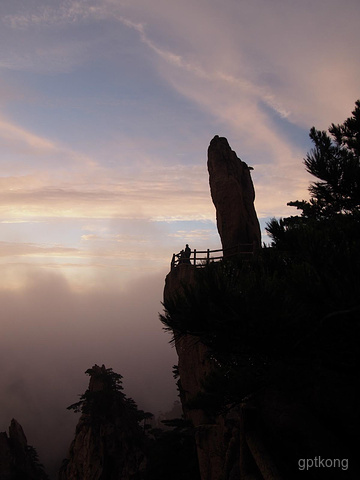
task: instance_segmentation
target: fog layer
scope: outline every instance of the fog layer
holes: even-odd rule
[[[95,364],[104,364],[123,376],[123,384],[126,395],[134,398],[140,407],[153,412],[170,409],[176,397],[176,390],[171,371],[176,359],[175,351],[169,345],[169,336],[163,332],[157,315],[162,309],[161,303],[165,272],[137,280],[121,292],[102,289],[75,293],[60,275],[36,270],[27,280],[22,290],[0,291],[1,313],[0,361],[1,365],[0,431],[6,431],[13,416],[22,424],[29,443],[37,449],[41,460],[50,471],[64,455],[72,439],[78,416],[66,409],[87,388],[88,378],[83,372]]]

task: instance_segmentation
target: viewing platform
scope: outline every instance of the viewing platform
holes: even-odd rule
[[[173,254],[171,262],[171,271],[180,264],[190,264],[198,268],[204,267],[211,262],[216,262],[232,257],[239,256],[247,258],[253,256],[256,249],[256,244],[254,241],[253,243],[241,244],[235,246],[227,249],[219,249],[211,250],[209,249],[202,251],[194,249],[186,252],[186,249],[176,254]]]

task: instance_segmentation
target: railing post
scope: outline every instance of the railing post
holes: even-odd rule
[[[209,264],[210,252],[209,248],[208,250],[207,248],[207,264]]]
[[[196,249],[194,249],[193,253],[194,251],[194,266],[196,266]]]

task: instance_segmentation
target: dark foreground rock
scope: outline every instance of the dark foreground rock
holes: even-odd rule
[[[12,419],[9,429],[9,435],[5,432],[0,432],[0,480],[49,480],[42,466],[39,462],[38,456],[35,449],[27,444],[27,439],[21,426],[15,419]]]

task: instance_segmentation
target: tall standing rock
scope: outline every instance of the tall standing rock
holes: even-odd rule
[[[239,159],[236,154],[230,147],[227,139],[216,135],[211,141],[208,150],[208,167],[211,196],[216,209],[217,226],[225,256],[236,252],[239,244],[253,244],[255,249],[261,247],[261,232],[254,205],[255,192],[248,165]]]

